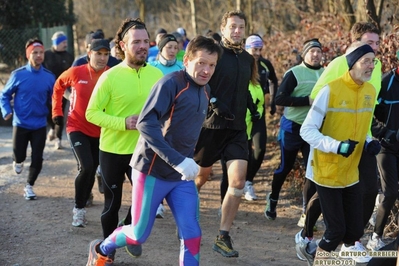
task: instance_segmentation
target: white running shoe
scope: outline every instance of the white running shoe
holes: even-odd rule
[[[306,218],[306,214],[302,214],[297,224],[297,226],[303,228],[305,225]]]
[[[72,225],[76,227],[84,227],[87,225],[87,221],[85,218],[86,210],[83,208],[81,209],[74,207],[73,212],[73,220]]]
[[[296,247],[301,241],[308,242],[308,238],[303,239],[301,235],[302,231],[301,229],[295,236],[295,241]],[[303,257],[302,253],[301,253],[297,251],[296,253],[298,258],[303,261],[306,261],[306,259],[307,258]]]
[[[47,140],[50,141],[54,140],[56,138],[54,129],[50,129],[47,135]]]
[[[26,200],[35,200],[37,198],[36,195],[33,190],[33,186],[32,186],[28,184],[27,184],[24,189],[24,196]]]
[[[160,204],[157,210],[156,214],[156,218],[164,218],[164,212],[166,211],[163,205],[164,204]]]
[[[16,163],[14,160],[13,164],[14,172],[15,170],[16,174],[21,174],[23,170],[23,162],[19,163]]]
[[[370,238],[366,246],[369,250],[379,250],[386,245],[381,239],[382,238],[375,233],[373,233],[373,234]]]
[[[54,149],[57,150],[63,149],[63,147],[60,139],[57,138],[55,141],[55,144]]]
[[[257,196],[255,194],[252,182],[248,181],[245,182],[244,191],[245,199],[249,201],[257,200]]]
[[[354,260],[357,263],[368,263],[371,259],[372,257],[368,255],[367,256],[367,251],[360,241],[356,241],[354,245],[347,247],[344,245],[346,244],[342,244],[340,253],[340,257]],[[352,254],[361,254],[362,252],[366,252],[366,254],[365,256],[361,256],[351,255]],[[346,253],[346,252],[351,252],[347,254]]]

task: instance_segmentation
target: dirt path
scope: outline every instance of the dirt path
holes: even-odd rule
[[[74,190],[74,178],[76,171],[76,162],[69,148],[53,151],[53,143],[46,144],[44,166],[35,186],[35,191],[38,196],[37,201],[26,201],[23,197],[23,187],[26,181],[27,171],[18,176],[13,172],[11,154],[11,128],[0,127],[0,237],[4,239],[0,243],[0,265],[14,266],[37,265],[86,265],[88,244],[92,239],[101,238],[100,216],[102,209],[102,195],[98,193],[96,183],[94,189],[94,206],[87,209],[88,226],[84,229],[71,226]],[[212,250],[212,244],[218,230],[219,222],[218,214],[219,202],[219,182],[221,171],[219,165],[215,165],[213,180],[208,182],[201,191],[201,213],[200,220],[203,233],[200,264],[205,266],[222,265],[307,265],[296,258],[294,246],[294,236],[299,230],[296,224],[300,214],[300,195],[292,198],[293,192],[285,186],[278,207],[278,218],[274,221],[267,220],[263,214],[266,192],[270,190],[272,172],[278,164],[278,153],[275,144],[272,140],[268,145],[268,151],[261,170],[255,180],[255,187],[259,200],[251,202],[243,200],[231,232],[235,248],[241,253],[239,258],[225,258]],[[168,207],[165,219],[157,219],[150,237],[143,247],[143,255],[137,259],[130,258],[123,249],[117,251],[115,265],[178,265],[179,243],[176,238],[174,220]],[[123,205],[120,212],[120,218],[125,215],[130,203],[130,193],[129,184],[125,182],[125,192],[123,196]],[[67,140],[63,140],[64,147],[68,146]],[[273,136],[272,128],[268,136]],[[24,166],[30,165],[28,159]],[[321,234],[319,230],[317,237]]]

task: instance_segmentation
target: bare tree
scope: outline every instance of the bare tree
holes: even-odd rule
[[[195,0],[189,0],[191,8],[191,25],[193,30],[193,34],[196,35],[197,35],[198,30],[197,26],[196,17],[196,9]]]

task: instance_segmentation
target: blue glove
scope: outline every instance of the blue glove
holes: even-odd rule
[[[375,156],[376,155],[380,152],[381,148],[381,144],[377,140],[373,140],[369,142],[367,143],[365,143],[365,147],[364,147],[366,152],[371,155]]]
[[[356,146],[359,142],[348,139],[348,140],[341,142],[338,147],[337,154],[339,154],[347,158],[348,157],[352,154]]]

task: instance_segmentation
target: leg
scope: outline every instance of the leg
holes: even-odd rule
[[[316,192],[312,197],[309,202],[307,207],[306,214],[305,225],[301,234],[302,238],[308,237],[309,238],[313,238],[313,229],[321,213],[321,208],[318,193]],[[308,182],[310,182],[314,184],[312,181],[308,180]]]
[[[38,129],[31,132],[30,136],[31,152],[32,152],[31,157],[31,164],[29,170],[28,179],[28,183],[32,186],[33,186],[38,176],[41,171],[43,162],[43,151],[45,146],[46,138],[46,127],[45,127]]]
[[[82,209],[84,208],[89,197],[92,187],[94,183],[94,176],[96,168],[98,164],[98,153],[93,155],[93,148],[96,148],[98,151],[98,147],[92,147],[94,143],[90,142],[92,138],[78,131],[69,133],[69,137],[71,144],[71,146],[78,164],[78,173],[75,179],[75,208]],[[97,140],[97,146],[98,144],[98,137]]]
[[[345,235],[342,240],[346,244],[353,245],[357,240],[358,242],[363,233],[363,227],[362,222],[363,218],[362,215],[363,211],[361,198],[362,199],[361,187],[360,182],[354,185],[343,189],[343,203],[344,211],[345,219],[344,217],[346,229]]]
[[[21,163],[25,161],[26,157],[27,149],[29,142],[29,130],[19,127],[14,126],[13,129],[13,159],[15,163]]]
[[[220,230],[229,231],[235,218],[241,199],[241,195],[234,195],[230,191],[234,189],[242,190],[244,186],[247,163],[247,161],[243,160],[232,160],[227,162],[228,173],[229,189],[228,193],[227,193],[222,205],[222,217],[220,225]]]
[[[166,182],[144,174],[134,170],[132,178],[133,182],[132,191],[132,224],[116,228],[101,244],[99,248],[100,254],[105,255],[111,254],[115,249],[129,245],[138,245],[144,243],[149,236],[155,220],[156,210],[159,204],[171,189],[175,186],[175,182]]]
[[[342,194],[343,189],[322,187],[323,186],[316,185],[317,191],[319,198],[324,220],[326,227],[323,237],[318,246],[323,250],[330,252],[335,250],[342,240],[345,234],[346,228],[345,221],[346,220],[342,218],[345,217]]]
[[[225,160],[223,158],[220,160],[222,167],[222,178],[220,184],[220,190],[221,200],[221,204],[223,203],[223,199],[224,199],[227,192],[228,186],[229,186],[228,179],[227,168]]]
[[[384,198],[378,207],[375,227],[374,231],[378,236],[382,237],[384,228],[391,210],[397,198],[398,194],[398,172],[397,167],[398,161],[395,155],[387,153],[380,153],[377,157],[377,162],[378,162],[381,175],[381,182],[382,190],[384,194]]]
[[[250,157],[252,157],[248,162],[248,168],[246,178],[246,180],[252,182],[256,174],[260,168],[263,161],[266,150],[267,133],[265,117],[263,115],[260,119],[253,124],[252,133],[252,138],[251,148],[253,144],[253,149],[250,153]]]
[[[209,176],[212,169],[212,166],[208,167],[200,167],[200,168],[199,172],[195,180],[195,183],[197,187],[197,188],[199,192],[201,188],[207,181]]]
[[[118,214],[121,204],[123,183],[125,178],[125,174],[126,170],[129,166],[131,155],[121,155],[104,152],[100,150],[100,161],[104,184],[104,208],[101,217],[101,221],[103,232],[104,238],[108,237],[114,230],[117,226],[118,222]]]
[[[370,155],[364,149],[359,163],[359,181],[361,186],[363,207],[363,225],[365,228],[374,210],[376,197],[378,193],[378,188],[377,181],[378,183],[377,170],[377,165],[376,156]]]
[[[199,223],[199,196],[194,182],[182,181],[172,189],[166,197],[168,203],[174,216],[179,232],[181,245],[180,250],[180,265],[199,265],[200,246],[201,238],[201,231]]]

